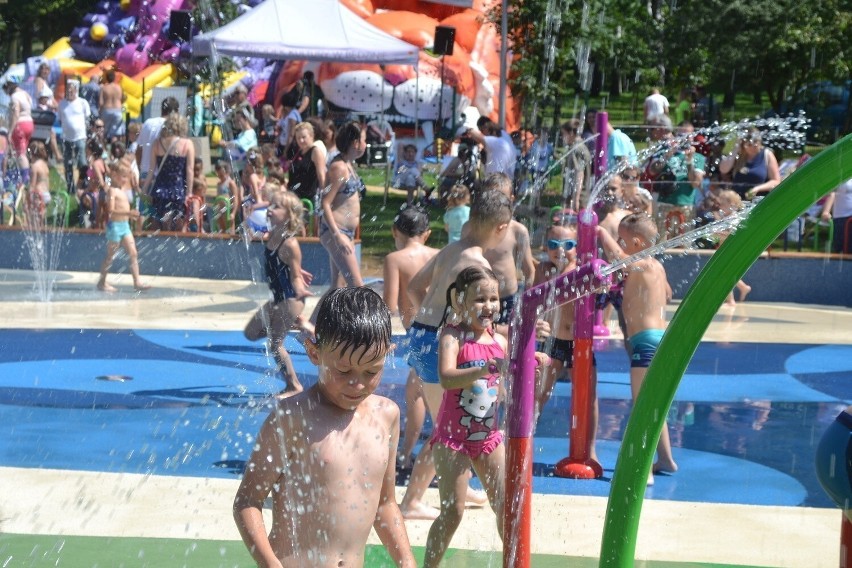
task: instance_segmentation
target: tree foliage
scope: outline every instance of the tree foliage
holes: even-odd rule
[[[35,42],[41,42],[45,47],[60,37],[69,35],[71,29],[91,8],[92,4],[91,0],[30,0],[22,1],[12,0],[0,4],[0,66],[4,69],[10,64],[19,62],[34,54],[33,50]]]
[[[651,86],[658,85],[670,93],[702,83],[715,92],[765,94],[776,110],[788,93],[809,82],[821,79],[848,80],[852,63],[851,35],[852,7],[847,0],[819,0],[812,2],[793,0],[650,0],[640,3],[630,0],[524,0],[510,3],[507,32],[514,52],[510,82],[516,95],[542,103],[576,95],[596,94],[601,88],[617,94],[626,90],[644,94]],[[498,7],[490,18],[499,25],[500,15]]]

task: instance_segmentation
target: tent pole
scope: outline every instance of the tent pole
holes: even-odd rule
[[[384,191],[383,206],[386,206],[388,198],[390,181],[389,182],[390,156],[389,147],[386,153],[386,165],[384,175]],[[385,111],[384,102],[385,82],[384,73],[385,69],[384,65],[380,65],[380,69],[382,70],[382,75],[381,79],[382,83],[381,100],[380,126],[383,128],[385,120]]]
[[[506,101],[507,79],[507,35],[508,19],[507,15],[508,5],[508,0],[502,0],[501,13],[501,34],[500,57],[499,97],[499,126],[501,130],[505,130],[506,120]]]

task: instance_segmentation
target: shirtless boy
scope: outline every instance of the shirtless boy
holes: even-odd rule
[[[108,69],[104,75],[104,83],[100,89],[99,100],[99,115],[104,122],[105,130],[105,141],[109,143],[114,141],[124,134],[124,119],[122,113],[122,104],[126,97],[119,83],[116,79],[116,73],[115,69]]]
[[[398,314],[406,330],[408,330],[416,314],[417,308],[407,294],[409,284],[414,275],[430,260],[438,253],[437,249],[425,245],[431,233],[428,216],[422,208],[415,206],[407,206],[398,215],[394,221],[392,232],[397,250],[387,255],[384,260],[384,299],[390,310],[392,315]],[[398,463],[401,468],[410,468],[412,454],[422,428],[426,413],[426,407],[419,380],[414,370],[410,368],[405,390],[406,412],[405,429]]]
[[[380,295],[365,287],[338,288],[325,295],[319,304],[315,340],[306,342],[307,355],[318,368],[318,383],[293,397],[280,400],[261,428],[234,501],[234,519],[244,542],[257,565],[281,568],[363,566],[366,543],[372,526],[398,567],[416,567],[404,523],[395,499],[395,468],[400,416],[396,403],[374,393],[381,380],[385,359],[392,347],[390,314]],[[267,532],[262,512],[266,497],[272,495],[272,528]]]
[[[101,267],[100,278],[97,284],[98,289],[107,292],[115,292],[116,288],[106,283],[106,277],[114,257],[120,246],[124,248],[128,256],[128,262],[133,280],[134,288],[138,291],[146,290],[151,287],[141,283],[138,262],[138,257],[134,238],[130,228],[129,220],[138,218],[139,212],[131,208],[128,193],[132,193],[131,184],[131,168],[128,157],[113,163],[110,167],[110,185],[107,190],[105,202],[107,219],[106,235],[107,239],[107,252]]]
[[[518,275],[519,269],[522,274],[526,287],[532,284],[535,272],[535,266],[530,245],[530,238],[527,228],[518,221],[511,219],[506,237],[494,246],[486,248],[484,255],[498,279],[501,308],[500,318],[495,321],[495,330],[507,336],[509,319],[515,304],[515,297],[519,288]],[[498,190],[511,201],[513,200],[512,181],[506,174],[496,173],[488,176],[483,182],[483,190]]]
[[[639,392],[651,361],[662,338],[666,325],[664,316],[670,290],[663,265],[653,257],[647,257],[629,264],[624,270],[629,276],[624,283],[622,309],[631,350],[631,390],[634,401]],[[601,244],[611,258],[622,259],[640,252],[653,245],[659,236],[655,221],[645,213],[635,213],[624,218],[619,225],[618,234],[621,247],[604,228],[598,227],[597,233]],[[653,484],[653,472],[677,472],[677,465],[673,458],[667,425],[662,431],[657,447],[657,459],[649,475],[648,484]]]
[[[443,389],[439,383],[438,368],[438,329],[447,305],[447,290],[462,269],[473,266],[491,267],[483,252],[498,245],[507,235],[511,218],[511,201],[500,191],[484,190],[478,191],[472,203],[469,220],[459,241],[449,244],[430,260],[411,280],[409,286],[409,294],[413,305],[421,306],[408,332],[409,348],[409,364],[421,380],[423,392],[427,407],[434,422],[443,396]],[[434,465],[428,448],[423,449],[416,460],[409,485],[400,507],[407,519],[435,519],[439,511],[420,502],[435,474]]]

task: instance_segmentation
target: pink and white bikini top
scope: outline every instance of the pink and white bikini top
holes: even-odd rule
[[[499,373],[489,373],[464,389],[447,389],[444,393],[435,430],[435,437],[447,437],[470,441],[480,441],[484,439],[484,434],[497,429],[496,413],[498,404]],[[465,341],[461,343],[457,360],[457,368],[485,367],[490,359],[504,359],[505,353],[501,345],[495,341],[489,344],[484,344],[471,341]],[[492,337],[494,332],[489,330]]]

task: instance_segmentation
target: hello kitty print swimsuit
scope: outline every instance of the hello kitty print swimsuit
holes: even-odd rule
[[[483,454],[488,455],[502,442],[503,436],[498,427],[498,404],[499,374],[493,373],[476,380],[471,386],[461,389],[449,389],[444,392],[432,438],[431,444],[439,443],[451,449],[462,453],[473,459]],[[483,344],[465,340],[461,345],[457,359],[457,369],[484,367],[490,358],[504,358],[504,352],[499,343]]]

